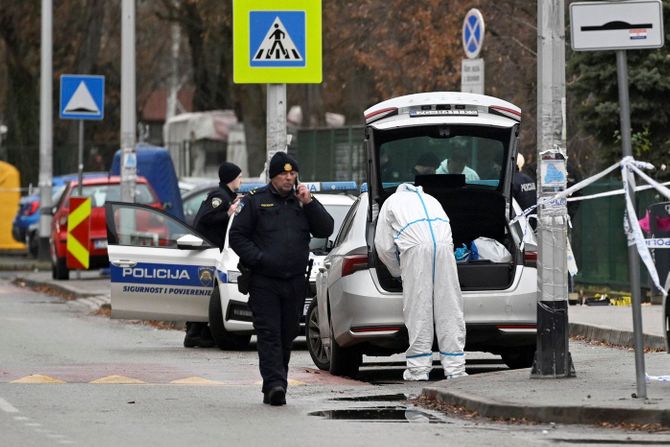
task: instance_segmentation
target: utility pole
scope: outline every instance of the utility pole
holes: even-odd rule
[[[267,112],[266,119],[267,133],[266,138],[267,148],[265,170],[265,178],[269,181],[268,173],[270,160],[275,153],[281,151],[286,152],[288,143],[287,138],[286,97],[286,84],[267,84]]]
[[[52,75],[53,71],[52,64],[52,0],[42,0],[41,5],[41,59],[40,82],[40,120],[39,171],[38,183],[40,190],[40,202],[41,212],[38,226],[39,240],[39,260],[50,260],[49,238],[51,227],[51,209],[53,157],[53,143],[52,124],[53,120],[52,103]]]
[[[568,281],[567,258],[567,202],[563,199],[538,206],[538,258],[537,347],[531,378],[554,378],[571,377],[575,375],[568,344]],[[564,0],[538,0],[538,47],[537,66],[538,71],[537,130],[538,161],[537,175],[539,186],[538,199],[548,198],[566,189],[567,184],[565,118],[565,63]]]
[[[120,135],[122,152],[121,157],[121,200],[125,202],[134,202],[137,163],[135,150],[136,136],[136,99],[135,94],[136,90],[135,49],[135,0],[122,0],[122,37],[121,86],[121,130]]]

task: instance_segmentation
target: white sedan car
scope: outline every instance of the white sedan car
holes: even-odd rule
[[[214,340],[221,349],[239,349],[248,345],[253,329],[251,313],[247,305],[248,295],[239,293],[236,281],[239,274],[237,267],[239,258],[227,243],[221,252],[191,227],[159,209],[131,203],[107,202],[106,209],[108,248],[111,272],[111,296],[112,318],[175,321],[209,322]],[[335,223],[334,237],[355,198],[347,194],[328,194],[316,192],[315,196],[333,216]],[[314,281],[329,243],[327,239],[313,238],[310,244],[313,266],[310,277],[310,288],[306,302],[306,310],[315,292]],[[318,184],[308,184],[312,190],[320,190],[314,186]]]

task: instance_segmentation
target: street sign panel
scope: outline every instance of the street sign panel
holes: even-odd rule
[[[480,58],[476,59],[462,59],[461,84],[461,92],[484,94],[484,88],[485,70],[484,59]]]
[[[91,199],[82,197],[70,197],[70,209],[67,220],[66,259],[66,264],[69,269],[88,269],[90,254],[89,250],[90,228]]]
[[[485,27],[484,19],[481,13],[477,8],[472,8],[466,15],[463,23],[462,36],[463,45],[466,56],[471,59],[477,58],[482,48],[484,39]]]
[[[233,39],[234,83],[267,83],[274,84],[297,83],[321,83],[322,76],[321,0],[233,0]]]
[[[572,42],[572,48],[577,51],[600,50],[623,50],[661,48],[664,42],[663,19],[663,8],[661,0],[627,0],[625,1],[579,2],[570,4],[570,15]]]
[[[104,76],[94,75],[62,75],[60,79],[60,118],[65,119],[88,120],[102,120],[104,117],[104,88],[105,80]]]

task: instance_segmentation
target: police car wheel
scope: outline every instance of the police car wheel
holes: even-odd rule
[[[330,362],[329,357],[321,338],[321,333],[319,327],[319,319],[317,301],[315,297],[311,302],[308,308],[306,318],[305,328],[306,334],[306,339],[308,351],[314,363],[319,369],[327,371],[330,367]]]
[[[502,352],[501,355],[503,362],[511,369],[522,369],[531,367],[533,364],[536,347],[534,346],[524,346],[522,347],[510,348]]]
[[[362,352],[356,347],[344,348],[339,346],[334,337],[331,322],[330,329],[330,343],[331,347],[330,364],[329,372],[334,375],[354,378],[358,375],[359,368],[362,362]]]
[[[209,326],[212,337],[218,347],[222,350],[243,350],[249,347],[251,335],[241,335],[232,333],[226,330],[224,325],[220,294],[218,284],[215,284],[214,288],[210,297],[209,308]]]
[[[60,280],[69,280],[69,270],[67,267],[65,258],[56,258],[55,263],[52,259],[52,278]]]

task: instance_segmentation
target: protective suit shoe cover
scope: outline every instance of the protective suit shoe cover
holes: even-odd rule
[[[454,374],[447,374],[445,371],[445,378],[449,380],[461,377],[465,377],[469,375],[465,372],[458,373]]]
[[[430,376],[426,373],[418,372],[420,373],[413,373],[411,370],[407,369],[403,371],[403,379],[406,381],[428,381]]]

